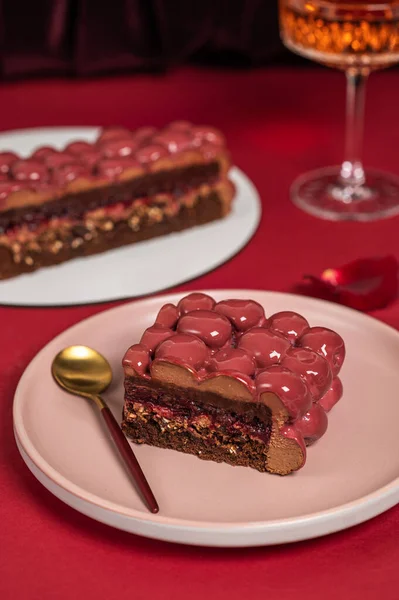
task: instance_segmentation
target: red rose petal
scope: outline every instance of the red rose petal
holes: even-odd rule
[[[327,269],[318,277],[309,274],[304,277],[307,283],[305,293],[343,304],[361,311],[371,311],[385,307],[397,298],[398,290],[398,261],[393,255],[379,258],[374,257],[356,260],[340,267]]]

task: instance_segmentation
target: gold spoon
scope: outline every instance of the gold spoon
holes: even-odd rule
[[[158,505],[142,470],[135,456],[131,447],[113,415],[100,394],[107,389],[112,380],[112,371],[108,362],[100,353],[86,346],[77,345],[66,348],[57,354],[52,363],[52,374],[57,384],[69,393],[92,400],[99,409],[125,464],[144,497],[149,509],[153,513],[157,513],[159,509]]]

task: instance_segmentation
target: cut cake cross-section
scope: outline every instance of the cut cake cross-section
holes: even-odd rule
[[[76,258],[99,253],[111,249],[204,224],[224,217],[229,213],[235,190],[229,176],[230,160],[223,135],[216,129],[178,121],[160,129],[146,127],[131,131],[120,127],[104,129],[93,143],[75,141],[67,145],[62,151],[49,147],[39,147],[27,159],[10,152],[0,152],[0,280]]]
[[[285,311],[266,317],[263,307],[255,301],[234,299],[217,302],[207,294],[193,293],[181,299],[178,305],[166,304],[160,310],[154,324],[144,332],[140,341],[128,349],[123,360],[125,376],[125,398],[122,427],[127,436],[137,443],[143,443],[193,454],[204,459],[251,467],[261,471],[285,475],[302,468],[306,459],[306,447],[320,438],[328,427],[327,413],[342,396],[342,385],[338,375],[345,357],[345,346],[341,337],[330,329],[310,326],[306,319],[297,313]]]

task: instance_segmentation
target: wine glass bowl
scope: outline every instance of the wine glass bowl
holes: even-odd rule
[[[364,170],[361,157],[365,92],[365,85],[370,72],[399,63],[399,0],[372,3],[359,0],[280,0],[280,29],[283,42],[292,51],[319,63],[345,71],[347,78],[347,117],[345,158],[341,166],[324,168],[301,176],[294,183],[291,190],[292,201],[304,210],[318,217],[334,220],[374,220],[399,214],[399,177],[375,170]]]
[[[371,70],[386,67],[399,61],[399,3],[378,3],[353,2],[325,1],[281,0],[280,7],[281,34],[285,45],[291,50],[315,61],[345,70],[349,67],[364,68]]]

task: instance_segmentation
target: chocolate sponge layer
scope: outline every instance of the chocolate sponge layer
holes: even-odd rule
[[[235,403],[229,400],[227,405],[223,407],[223,398],[218,398],[216,394],[159,383],[138,381],[136,385],[133,380],[127,380],[123,421],[122,427],[127,436],[137,443],[143,443],[193,454],[203,459],[224,462],[233,465],[249,466],[263,472],[267,470],[267,452],[272,429],[270,412],[266,409],[259,415],[256,410],[251,410],[251,403]],[[248,410],[243,410],[241,404],[247,405]]]

